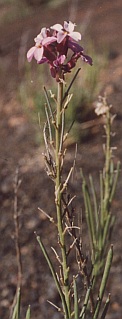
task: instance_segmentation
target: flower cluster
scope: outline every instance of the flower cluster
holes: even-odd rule
[[[70,72],[72,68],[74,68],[78,59],[81,58],[83,61],[92,65],[92,60],[90,56],[84,55],[82,47],[78,43],[79,40],[81,40],[81,34],[74,31],[75,24],[70,21],[64,21],[64,27],[60,24],[56,24],[50,27],[50,29],[44,27],[34,40],[35,44],[27,53],[27,58],[30,63],[33,57],[34,57],[39,65],[40,64],[47,62],[49,65],[52,77],[59,81],[60,78],[64,78],[64,74]],[[71,52],[68,59],[69,51]]]
[[[95,108],[95,112],[98,116],[101,115],[106,115],[108,111],[111,106],[108,106],[106,99],[106,96],[103,97],[101,96],[98,97],[98,102],[96,104]]]

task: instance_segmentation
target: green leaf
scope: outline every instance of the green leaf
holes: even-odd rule
[[[66,318],[68,318],[68,311],[64,295],[63,293],[59,282],[55,271],[53,265],[43,244],[41,239],[39,238],[41,237],[36,235],[37,240],[40,246],[44,256],[47,262],[53,277],[58,291],[62,302],[63,309],[66,315]]]
[[[111,203],[116,190],[117,183],[119,175],[120,169],[120,163],[118,160],[117,165],[116,174],[115,175],[113,185],[110,196],[110,203]]]
[[[111,217],[112,217],[110,213],[109,213],[107,217],[106,222],[104,224],[104,228],[102,242],[102,249],[103,247],[106,248],[103,246],[107,246],[105,245],[106,243],[107,237],[109,233],[109,229],[111,224]]]
[[[90,293],[92,288],[91,284],[90,286],[87,290],[84,302],[84,304],[81,311],[80,315],[80,319],[84,319],[85,317],[86,312],[88,304],[90,297]]]
[[[76,280],[74,277],[74,319],[79,319],[78,312],[78,294],[77,289]]]
[[[96,227],[98,223],[98,212],[97,203],[97,199],[94,185],[92,176],[90,174],[89,178],[92,192],[93,198],[94,208],[95,215],[94,218],[95,216]]]
[[[111,266],[113,257],[113,246],[111,245],[110,249],[109,249],[107,257],[104,271],[100,287],[98,299],[96,306],[96,308],[94,314],[93,319],[97,319],[98,317],[101,305],[101,304],[103,297],[107,282],[110,271]]]
[[[102,314],[100,319],[105,319],[108,309],[110,302],[110,294],[109,294],[104,307]]]
[[[21,296],[20,289],[19,287],[17,294],[17,301],[13,311],[12,319],[20,319],[20,302]]]
[[[96,244],[96,230],[95,223],[94,214],[91,202],[91,200],[88,187],[86,183],[85,179],[82,174],[83,182],[82,187],[84,199],[85,208],[86,218],[88,226],[90,239],[91,249],[93,255],[93,259],[92,262],[94,262],[94,256]]]
[[[26,319],[30,319],[31,312],[30,311],[30,306],[29,304],[26,314]]]

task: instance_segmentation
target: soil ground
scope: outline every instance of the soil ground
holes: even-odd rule
[[[115,162],[122,159],[122,41],[121,37],[122,23],[122,4],[121,0],[112,1],[92,1],[88,0],[77,2],[77,7],[72,0],[72,6],[69,1],[63,2],[63,4],[54,8],[47,9],[45,6],[33,7],[28,15],[22,18],[11,20],[9,23],[3,20],[3,15],[10,10],[10,6],[0,4],[0,17],[2,21],[0,25],[0,131],[0,197],[1,203],[0,228],[0,318],[5,319],[9,317],[10,309],[16,289],[17,281],[17,272],[14,233],[13,209],[14,199],[13,183],[17,166],[19,169],[19,177],[22,181],[21,185],[18,192],[18,205],[20,213],[20,240],[23,272],[22,289],[22,317],[23,317],[28,304],[31,304],[32,318],[57,318],[51,306],[47,304],[46,300],[59,300],[50,273],[36,241],[34,231],[36,230],[39,235],[43,236],[43,241],[50,252],[50,241],[52,246],[55,245],[55,236],[52,227],[44,217],[38,210],[39,206],[50,214],[54,211],[52,182],[48,178],[45,172],[42,154],[43,150],[43,145],[38,145],[35,137],[38,129],[31,121],[29,117],[25,112],[22,104],[17,97],[17,89],[19,84],[22,80],[26,51],[33,43],[33,38],[39,31],[42,26],[47,25],[47,20],[49,25],[71,19],[79,24],[83,20],[83,40],[90,36],[98,52],[102,52],[103,48],[109,48],[109,61],[106,70],[103,72],[101,80],[102,84],[102,89],[100,93],[107,92],[108,100],[113,106],[113,112],[117,114],[113,129],[116,133],[113,143],[118,148],[115,152]],[[108,288],[111,292],[111,305],[108,318],[115,319],[122,319],[122,259],[121,255],[122,241],[122,220],[121,216],[122,204],[121,194],[122,184],[122,179],[120,174],[117,192],[113,205],[113,212],[116,216],[116,222],[112,239],[114,246],[114,259]],[[77,193],[78,203],[78,207],[82,207],[82,201],[80,196],[81,190],[81,180],[78,173],[79,166],[83,168],[84,172],[93,174],[97,186],[98,180],[98,173],[103,163],[102,142],[103,144],[102,128],[100,124],[98,127],[93,126],[87,139],[83,144],[78,146],[77,165],[77,174],[75,182],[71,183],[71,192]],[[66,164],[66,172],[74,158],[74,145],[68,152]]]

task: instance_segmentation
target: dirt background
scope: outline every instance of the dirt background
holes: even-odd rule
[[[45,210],[50,214],[55,210],[52,198],[53,189],[52,182],[48,179],[44,170],[44,166],[42,154],[43,150],[43,145],[38,144],[35,137],[39,128],[33,124],[28,115],[24,112],[24,107],[17,97],[17,89],[24,73],[24,65],[26,58],[27,49],[33,44],[33,38],[39,31],[42,26],[48,25],[70,19],[79,25],[83,21],[82,28],[83,39],[89,37],[91,38],[98,52],[102,52],[105,47],[109,48],[109,61],[105,71],[102,73],[102,88],[100,93],[106,92],[108,96],[108,100],[113,106],[113,112],[117,114],[113,129],[116,133],[113,143],[117,148],[115,155],[115,161],[122,158],[122,37],[122,4],[121,0],[112,1],[104,1],[87,0],[85,1],[63,1],[54,7],[38,6],[26,7],[27,15],[22,17],[18,16],[10,19],[11,12],[11,2],[7,5],[0,3],[0,112],[0,197],[1,204],[0,223],[0,318],[5,319],[9,317],[10,309],[16,289],[17,281],[17,270],[14,235],[13,207],[14,199],[13,182],[15,175],[16,168],[19,167],[19,177],[22,181],[18,194],[18,205],[20,213],[20,240],[23,270],[22,291],[22,316],[23,318],[28,305],[31,304],[32,318],[58,318],[58,316],[46,300],[58,300],[58,298],[54,284],[47,266],[36,241],[34,231],[41,235],[45,244],[49,251],[55,240],[55,235],[52,227],[44,217],[38,210],[38,206]],[[121,198],[122,180],[120,174],[117,193],[113,205],[113,211],[116,216],[116,222],[112,239],[114,246],[114,259],[109,282],[108,291],[111,291],[111,307],[107,318],[113,319],[122,319],[122,259],[121,255],[122,243],[122,222],[121,213],[122,203]],[[81,190],[81,181],[78,168],[82,167],[87,174],[92,173],[98,184],[98,173],[103,163],[102,142],[103,144],[102,128],[100,124],[97,128],[94,125],[91,130],[86,142],[78,146],[77,165],[77,170],[75,181],[70,184],[72,193],[77,193],[77,203],[78,207],[82,207]],[[66,173],[74,157],[74,146],[71,147],[67,156],[66,167]],[[3,19],[7,12],[9,19]],[[20,4],[18,4],[18,12],[20,9]]]

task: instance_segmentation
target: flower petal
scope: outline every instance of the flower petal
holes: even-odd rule
[[[81,39],[81,34],[78,32],[70,32],[69,35],[70,37],[76,41],[82,40]]]
[[[75,24],[70,21],[66,22],[68,21],[64,21],[64,29],[68,32],[73,32],[75,25]]]
[[[44,26],[41,30],[41,34],[43,38],[46,38],[47,36],[47,28],[45,27]]]
[[[35,45],[34,47],[30,48],[28,52],[27,53],[27,58],[28,62],[32,62],[31,61],[34,55],[34,53],[36,49]]]
[[[61,31],[63,28],[64,27],[60,24],[56,24],[52,26],[51,25],[51,29],[58,31]]]
[[[43,38],[42,45],[49,45],[51,43],[56,41],[57,39],[57,38],[53,36],[51,37],[46,37],[44,40]]]
[[[38,34],[36,38],[34,38],[35,43],[38,45],[42,43],[43,38],[41,34],[42,33]]]
[[[43,47],[39,48],[36,48],[35,53],[34,51],[34,56],[35,58],[38,62],[41,61],[41,60],[43,56],[43,51],[44,51]]]
[[[62,42],[67,35],[64,31],[60,31],[59,33],[58,31],[57,38],[57,42],[60,43]]]

